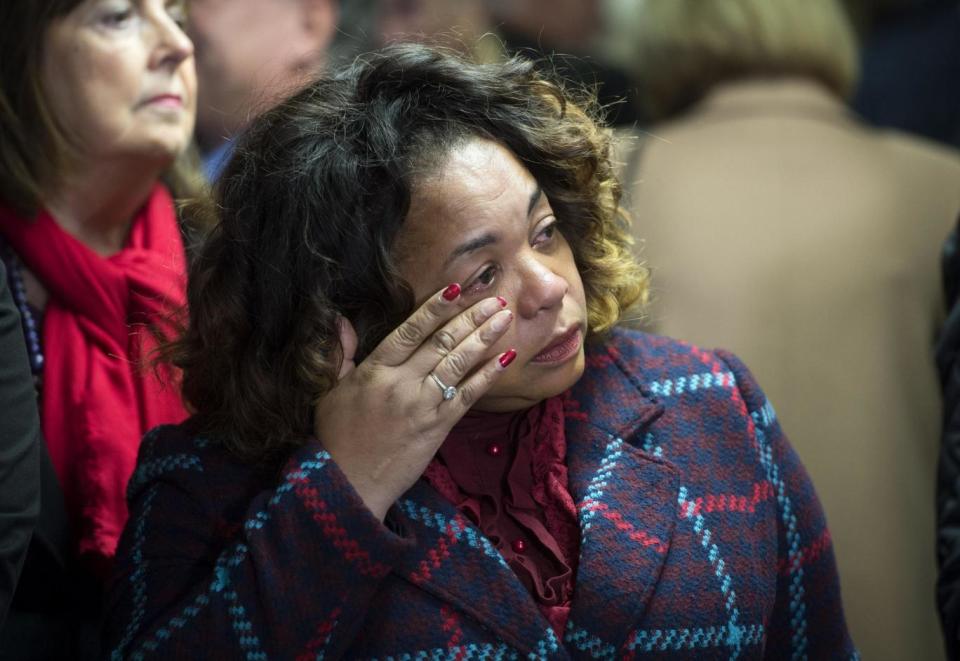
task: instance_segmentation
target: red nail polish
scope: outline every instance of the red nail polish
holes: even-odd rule
[[[500,296],[496,296],[497,299],[500,304],[500,306],[505,308],[507,305],[507,300]]]
[[[501,368],[505,368],[513,362],[517,355],[516,350],[511,349],[501,355],[498,360]]]
[[[442,293],[442,297],[447,301],[452,301],[458,297],[461,292],[461,288],[459,284],[453,283],[448,286]]]

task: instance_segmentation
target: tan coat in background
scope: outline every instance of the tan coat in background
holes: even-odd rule
[[[851,116],[840,102],[814,83],[789,79],[721,85],[684,118],[641,133],[634,152],[626,145],[626,194],[640,253],[653,270],[653,300],[648,328],[705,346],[731,348],[751,366],[813,478],[826,511],[838,560],[848,624],[865,660],[944,658],[935,607],[934,494],[941,400],[932,357],[932,342],[943,314],[939,269],[939,249],[960,212],[960,155],[900,134],[869,130]]]

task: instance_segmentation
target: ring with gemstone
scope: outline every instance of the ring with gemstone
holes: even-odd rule
[[[457,388],[453,386],[446,386],[432,371],[429,375],[440,388],[442,392],[443,400],[446,401],[452,400],[457,394]]]

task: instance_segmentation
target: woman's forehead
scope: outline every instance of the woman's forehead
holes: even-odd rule
[[[432,176],[424,177],[411,191],[411,214],[426,211],[428,216],[439,214],[454,219],[464,215],[463,220],[477,222],[490,215],[498,216],[504,212],[518,211],[527,214],[530,196],[539,189],[536,180],[511,152],[495,142],[483,139],[475,139],[452,149]]]
[[[504,237],[512,232],[527,233],[529,213],[540,197],[540,189],[533,177],[511,152],[493,141],[478,139],[454,148],[432,176],[424,178],[411,190],[411,206],[396,242],[400,255],[407,259],[416,255],[420,262],[429,251],[428,261],[443,264],[459,245],[485,236]]]

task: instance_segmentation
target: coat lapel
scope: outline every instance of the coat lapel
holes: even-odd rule
[[[565,406],[569,487],[577,507],[581,530],[581,549],[570,619],[563,639],[572,653],[588,653],[597,658],[614,658],[643,613],[661,573],[675,527],[680,474],[673,466],[637,448],[645,429],[663,412],[662,406],[644,390],[637,378],[619,361],[615,352],[589,353],[587,375],[572,391]]]
[[[538,658],[565,656],[557,638],[530,595],[496,549],[481,531],[424,481],[420,479],[397,504],[398,518],[417,539],[417,550],[407,556],[396,570],[404,578],[471,616],[509,645]]]
[[[615,354],[589,352],[587,373],[565,400],[569,488],[578,508],[581,531],[581,548],[571,613],[564,639],[567,650],[562,648],[528,592],[487,538],[424,480],[418,481],[397,504],[394,517],[416,537],[418,550],[407,555],[396,570],[400,576],[470,615],[505,642],[533,658],[567,658],[567,652],[613,659],[642,615],[662,569],[675,525],[679,479],[675,467],[634,447],[646,429],[662,412],[662,407],[639,384],[636,376],[620,363]]]

